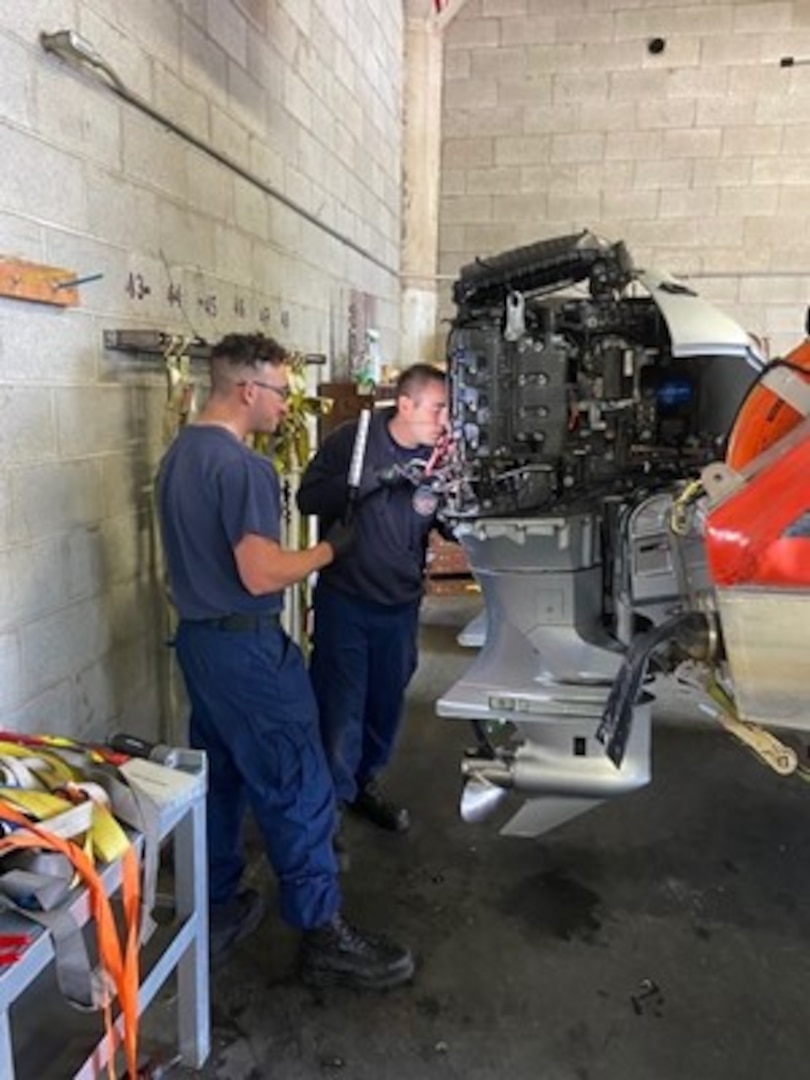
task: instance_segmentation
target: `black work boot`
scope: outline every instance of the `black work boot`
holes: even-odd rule
[[[340,986],[356,989],[382,990],[396,986],[410,979],[414,971],[414,962],[410,951],[381,936],[366,934],[354,928],[338,913],[324,926],[303,932],[300,967],[301,978],[306,984],[319,987]]]
[[[210,966],[215,967],[225,960],[234,946],[258,927],[265,913],[265,903],[260,894],[254,889],[247,887],[240,890],[232,900],[223,904],[211,904],[209,911],[209,938]]]
[[[351,865],[351,861],[349,848],[345,833],[342,817],[342,809],[338,814],[336,829],[332,841],[333,848],[338,867],[339,873],[348,873]]]
[[[406,808],[397,806],[384,796],[376,781],[370,780],[359,791],[354,801],[349,804],[352,811],[368,820],[379,827],[394,832],[406,832],[410,825],[410,815]]]

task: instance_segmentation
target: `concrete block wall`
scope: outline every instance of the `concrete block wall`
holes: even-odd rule
[[[403,17],[397,0],[28,0],[0,5],[0,254],[104,277],[81,288],[81,307],[65,310],[0,296],[0,727],[99,736],[117,727],[154,735],[165,723],[172,682],[165,640],[169,625],[151,507],[152,479],[165,442],[166,377],[162,358],[104,350],[105,329],[154,329],[213,340],[232,330],[265,330],[295,349],[334,356],[346,347],[349,299],[354,292],[373,296],[384,355],[394,356],[399,327],[400,178]],[[75,29],[94,46],[131,92],[239,166],[231,170],[112,93],[87,71],[77,71],[40,48],[39,33]],[[271,197],[239,170],[276,189],[283,198]],[[306,213],[349,241],[345,243],[307,220]]]
[[[803,338],[805,309],[810,295],[810,65],[779,66],[781,57],[810,60],[810,7],[802,0],[692,0],[680,4],[647,0],[469,0],[445,31],[440,272],[451,277],[472,258],[586,227],[614,240],[624,238],[638,265],[653,265],[687,277],[701,294],[714,301],[769,344],[771,355],[779,355]],[[444,281],[442,314],[450,314],[449,282]],[[649,43],[659,37],[665,44],[662,52],[650,52]]]

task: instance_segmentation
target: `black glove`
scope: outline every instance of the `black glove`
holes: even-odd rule
[[[356,530],[353,522],[348,523],[338,520],[331,525],[322,539],[332,547],[335,559],[342,557],[353,548],[356,537]]]
[[[399,466],[395,464],[381,469],[372,469],[367,467],[364,471],[361,480],[358,493],[360,499],[362,500],[384,488],[391,488],[407,482]]]
[[[397,465],[391,465],[386,468],[380,469],[377,473],[378,484],[383,487],[393,487],[406,482],[406,479]]]

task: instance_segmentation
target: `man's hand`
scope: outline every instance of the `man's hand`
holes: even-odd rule
[[[338,520],[331,525],[323,538],[333,549],[334,558],[338,559],[346,554],[353,548],[356,537],[356,530],[353,522],[348,523]]]
[[[378,470],[376,474],[378,485],[381,487],[394,487],[406,481],[400,468],[396,465],[392,465],[385,468]]]
[[[382,469],[374,469],[367,467],[364,470],[358,493],[360,499],[362,500],[384,488],[389,488],[397,486],[406,481],[398,465],[392,465]]]

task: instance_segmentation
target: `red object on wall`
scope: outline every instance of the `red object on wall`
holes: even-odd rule
[[[793,438],[788,437],[785,451],[777,456],[709,514],[706,529],[707,553],[710,571],[715,584],[722,586],[745,585],[810,588],[810,421],[806,421]]]

